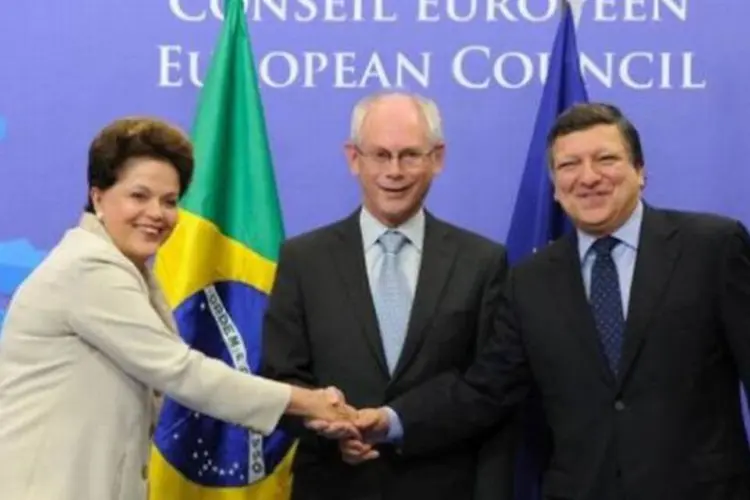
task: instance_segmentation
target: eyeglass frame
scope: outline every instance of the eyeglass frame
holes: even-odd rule
[[[422,152],[414,148],[405,148],[395,153],[385,148],[379,148],[374,152],[365,152],[359,145],[353,144],[351,145],[359,155],[378,165],[388,165],[392,163],[394,159],[398,160],[398,165],[406,167],[418,167],[423,165],[426,159],[432,155],[437,151],[443,149],[444,145],[440,144],[436,144],[426,152]],[[410,158],[409,162],[404,160]]]

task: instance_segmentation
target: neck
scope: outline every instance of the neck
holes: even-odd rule
[[[144,276],[148,276],[148,260],[139,259],[133,258],[129,256],[125,255],[136,267]]]
[[[600,227],[581,228],[581,230],[593,237],[599,238],[611,235],[617,231],[626,224],[635,211],[641,198],[637,198],[628,205],[627,205],[616,220],[616,223],[612,225],[608,224],[604,226]]]
[[[387,217],[382,214],[372,210],[365,204],[365,208],[370,215],[386,227],[392,229],[399,227],[414,216],[422,207],[418,206],[414,209],[406,213],[393,217]]]

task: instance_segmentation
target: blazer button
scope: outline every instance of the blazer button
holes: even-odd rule
[[[152,439],[155,433],[155,427],[152,423],[149,428],[149,437]]]
[[[620,400],[617,400],[614,405],[614,409],[619,412],[619,411],[623,411],[626,407],[625,403]]]
[[[148,466],[144,465],[142,468],[141,472],[141,476],[144,481],[148,479]]]

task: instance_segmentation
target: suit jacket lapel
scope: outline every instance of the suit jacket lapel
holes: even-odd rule
[[[339,277],[345,286],[354,315],[361,323],[361,332],[364,336],[365,340],[384,375],[388,377],[388,370],[369,284],[359,221],[359,209],[353,214],[342,222],[337,229],[338,240],[331,245],[331,253],[335,262],[334,266],[338,271]]]
[[[654,312],[658,309],[679,253],[679,240],[676,226],[669,222],[664,213],[645,206],[630,296],[623,349],[619,370],[620,386],[626,378],[644,342],[648,324]]]
[[[420,267],[409,324],[402,352],[393,375],[394,381],[406,369],[424,340],[425,332],[435,314],[452,269],[457,250],[457,244],[450,234],[447,226],[426,212],[424,243]]]
[[[555,297],[560,300],[560,308],[565,317],[565,325],[581,344],[590,357],[594,361],[601,376],[608,385],[615,385],[615,380],[600,347],[599,337],[584,286],[576,233],[570,233],[564,237],[557,250],[550,258],[554,263],[553,280],[555,288]]]

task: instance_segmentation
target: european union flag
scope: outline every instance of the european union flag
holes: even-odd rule
[[[550,181],[546,147],[547,136],[559,114],[575,103],[586,102],[588,98],[581,72],[573,16],[567,0],[563,5],[563,13],[555,38],[550,58],[548,71],[522,178],[506,243],[511,263],[515,263],[562,235],[568,223],[565,215],[553,197],[553,189]],[[532,396],[524,413],[524,440],[517,456],[514,488],[516,500],[541,500],[541,479],[549,454],[549,437],[539,398]]]
[[[571,8],[566,0],[563,9],[563,13],[557,32],[550,57],[547,75],[523,174],[507,239],[507,245],[511,262],[515,262],[560,236],[565,229],[565,216],[558,204],[554,201],[546,154],[546,138],[559,114],[575,103],[586,102],[588,99],[580,68],[575,29]]]

